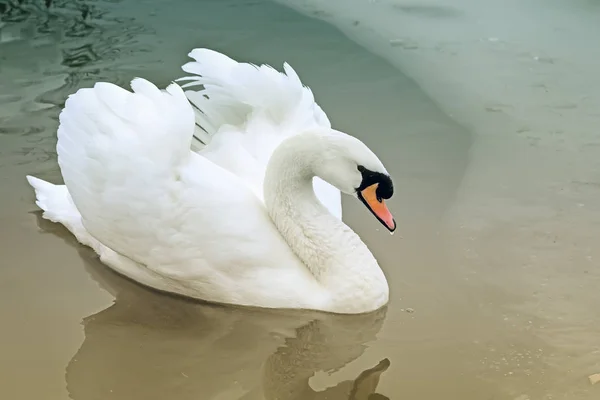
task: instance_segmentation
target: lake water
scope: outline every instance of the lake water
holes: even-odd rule
[[[600,224],[600,48],[600,4],[591,0],[506,2],[479,1],[297,0],[142,0],[66,2],[55,0],[47,11],[41,2],[26,2],[12,12],[0,1],[0,197],[0,399],[145,399],[471,399],[475,400],[598,399],[600,385],[591,385],[587,376],[600,372],[600,248],[596,247]],[[397,235],[388,235],[358,202],[344,198],[345,221],[359,233],[378,257],[391,285],[390,306],[372,315],[343,317],[310,313],[267,312],[194,303],[152,292],[112,273],[61,227],[41,219],[24,176],[28,173],[59,184],[61,180],[55,153],[57,118],[68,94],[102,79],[125,86],[137,75],[163,86],[184,73],[179,69],[193,47],[210,47],[243,61],[281,66],[287,60],[311,89],[336,128],[362,138],[386,164],[398,189],[390,204],[399,226]]]

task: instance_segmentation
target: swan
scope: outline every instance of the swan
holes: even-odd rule
[[[211,49],[197,48],[187,54],[192,60],[181,67],[188,75],[162,89],[142,78],[132,79],[131,91],[103,81],[70,95],[59,117],[57,154],[64,185],[56,185],[28,175],[44,218],[63,225],[84,245],[91,247],[108,267],[141,284],[158,290],[210,302],[265,308],[305,309],[344,314],[356,314],[377,310],[389,302],[389,283],[373,254],[355,232],[342,221],[341,193],[356,196],[391,233],[397,225],[384,201],[393,195],[393,182],[382,162],[361,140],[333,128],[311,92],[286,62],[282,73],[269,66],[242,63]]]

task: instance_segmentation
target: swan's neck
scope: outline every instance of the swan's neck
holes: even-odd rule
[[[317,135],[301,134],[285,140],[275,151],[267,168],[264,185],[264,199],[271,218],[294,252],[303,262],[317,281],[331,294],[332,307],[341,312],[363,312],[375,310],[387,303],[389,291],[386,279],[373,255],[357,234],[339,219],[331,214],[316,197],[313,187],[313,179],[316,175],[322,144]]]

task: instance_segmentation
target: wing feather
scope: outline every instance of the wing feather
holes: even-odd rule
[[[180,79],[190,81],[182,86],[187,89],[186,96],[197,109],[195,121],[202,136],[197,139],[206,145],[200,152],[222,167],[241,177],[258,196],[262,198],[264,176],[267,164],[275,149],[287,138],[314,128],[331,128],[330,121],[316,102],[312,91],[303,85],[298,75],[288,63],[284,64],[283,74],[268,65],[257,66],[249,63],[239,63],[227,56],[212,50],[199,48],[188,53],[195,60],[184,64],[183,70],[193,75]],[[319,178],[315,178],[314,187],[316,195],[331,213],[341,218],[341,195],[339,191]]]
[[[219,271],[224,272],[233,267],[254,266],[263,262],[266,254],[278,254],[283,260],[295,258],[272,224],[260,200],[241,182],[240,178],[190,150],[190,143],[194,130],[194,113],[181,88],[173,84],[162,92],[149,82],[138,79],[132,83],[133,93],[106,82],[89,89],[82,89],[69,98],[61,115],[57,147],[60,167],[67,187],[89,233],[106,246],[159,273],[167,278],[178,279],[214,275],[215,282],[207,287],[215,288]]]

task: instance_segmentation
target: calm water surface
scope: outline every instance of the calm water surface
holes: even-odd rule
[[[538,207],[533,214],[513,219],[507,210],[522,200],[519,191],[490,203],[477,214],[478,235],[463,229],[474,224],[450,212],[470,204],[463,187],[466,177],[476,173],[501,186],[514,149],[509,141],[494,141],[500,156],[495,168],[478,169],[472,133],[449,117],[401,70],[358,45],[331,26],[266,0],[127,0],[66,2],[55,0],[49,11],[35,2],[4,14],[0,23],[0,226],[3,238],[0,244],[0,399],[226,399],[496,399],[598,399],[600,387],[590,385],[586,376],[600,372],[599,251],[589,244],[596,233],[560,223],[566,215],[576,215],[599,228],[598,214],[585,214],[581,205],[595,198],[599,184],[581,179],[578,192],[570,192],[569,202],[554,192],[536,191],[535,180],[527,192],[550,203],[563,202],[562,215],[549,207]],[[68,95],[101,79],[123,85],[139,75],[163,86],[180,76],[190,48],[210,46],[239,60],[280,66],[288,60],[311,88],[336,127],[362,138],[385,162],[399,190],[390,205],[399,224],[398,235],[388,236],[357,202],[344,198],[345,221],[358,231],[380,260],[392,287],[391,303],[385,310],[366,316],[342,317],[310,313],[267,312],[194,303],[151,292],[112,273],[59,226],[41,219],[24,176],[29,173],[57,183],[61,181],[55,154],[57,116]],[[431,18],[431,10],[414,6],[399,8]],[[528,231],[528,218],[535,218],[543,228]]]

